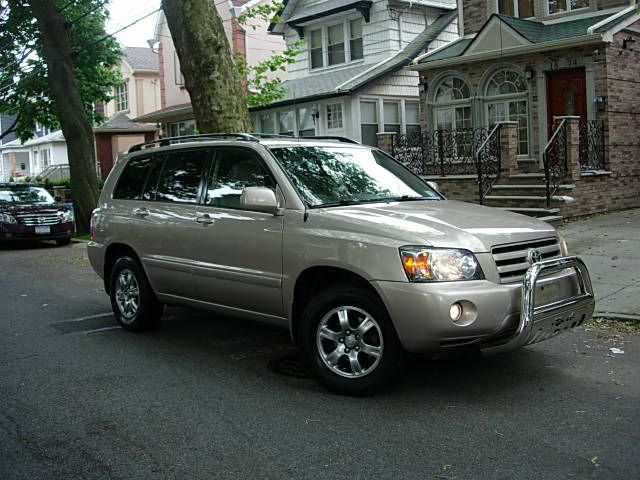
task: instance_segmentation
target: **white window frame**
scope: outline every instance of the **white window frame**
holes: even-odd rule
[[[455,112],[457,108],[469,108],[470,114],[471,126],[459,128],[473,128],[473,109],[471,103],[472,96],[471,92],[471,88],[466,80],[460,76],[455,74],[450,74],[439,79],[436,84],[432,100],[429,104],[432,108],[432,112],[433,130],[438,130],[438,126],[437,115],[439,111],[448,110],[452,110],[452,129],[457,131],[458,127],[456,124],[456,116]],[[438,91],[442,86],[445,81],[450,78],[457,79],[464,83],[469,91],[469,96],[461,99],[448,100],[440,102],[437,102],[437,95]]]
[[[174,80],[176,85],[180,86],[184,86],[185,82],[184,77],[181,71],[181,68],[179,59],[176,51],[174,51]]]
[[[311,32],[321,30],[322,54],[323,64],[319,67],[312,67],[311,52],[311,42],[307,41],[308,70],[311,72],[316,72],[343,67],[347,65],[351,65],[360,62],[364,62],[364,24],[362,30],[362,34],[363,44],[363,58],[355,59],[351,59],[351,21],[358,20],[362,21],[362,17],[353,15],[342,18],[343,20],[327,22],[323,24],[316,24],[308,26],[305,33],[306,38],[310,38]],[[337,25],[342,25],[343,29],[343,37],[345,53],[345,62],[331,65],[329,65],[329,57],[328,28]]]
[[[324,105],[325,123],[326,130],[329,132],[341,131],[345,129],[345,111],[344,102],[331,102],[333,103],[328,103]],[[333,128],[329,126],[329,107],[335,106],[340,105],[340,118],[341,126]]]
[[[488,92],[489,87],[494,77],[503,71],[511,71],[516,73],[521,76],[521,73],[511,68],[498,68],[488,77],[484,87],[484,115],[485,125],[490,126],[489,119],[489,109],[490,105],[501,104],[505,105],[505,112],[507,117],[505,120],[509,121],[509,105],[513,102],[520,102],[524,101],[526,106],[526,114],[527,124],[526,128],[527,136],[527,153],[520,153],[518,145],[518,152],[517,156],[523,158],[529,158],[532,154],[532,120],[531,103],[529,100],[529,85],[525,78],[523,77],[527,90],[523,92],[512,93],[490,96]],[[517,143],[520,144],[520,138]]]
[[[546,0],[546,11],[549,16],[557,15],[561,15],[573,12],[589,9],[591,6],[591,0],[589,0],[587,5],[583,7],[579,7],[574,9],[571,5],[571,0],[566,0],[566,6],[567,6],[566,10],[559,11],[555,12],[551,12],[550,9],[549,0]]]
[[[116,112],[125,112],[129,110],[129,82],[125,80],[114,88],[114,103]]]

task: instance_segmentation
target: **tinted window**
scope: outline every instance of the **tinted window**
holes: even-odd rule
[[[193,203],[197,203],[198,193],[202,172],[208,157],[208,150],[192,150],[188,151],[177,152],[166,155],[164,163],[158,184],[156,196],[156,201]]]
[[[247,149],[237,148],[221,148],[217,150],[210,177],[206,201],[207,205],[229,208],[240,208],[240,197],[244,187],[265,187],[275,188],[275,182],[255,153]]]
[[[163,157],[155,157],[152,161],[152,163],[145,186],[144,190],[142,194],[142,199],[151,201],[156,199],[156,195],[159,177],[162,170],[163,162]]]
[[[119,179],[113,194],[113,198],[120,199],[139,199],[143,187],[152,161],[148,158],[134,158],[128,161]]]

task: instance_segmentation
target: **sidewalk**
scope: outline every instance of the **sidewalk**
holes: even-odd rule
[[[640,209],[609,213],[582,220],[571,221],[558,229],[566,238],[570,253],[581,257],[589,269],[596,296],[596,316],[609,316],[613,318],[640,319]]]

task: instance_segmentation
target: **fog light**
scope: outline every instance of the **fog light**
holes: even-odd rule
[[[450,310],[450,317],[453,322],[458,322],[460,319],[462,315],[462,311],[463,311],[462,307],[459,303],[455,303],[451,305]]]

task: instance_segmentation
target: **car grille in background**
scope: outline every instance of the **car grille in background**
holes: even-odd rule
[[[512,283],[522,281],[526,272],[531,265],[528,260],[528,252],[533,249],[537,249],[542,255],[542,260],[546,260],[560,257],[561,253],[560,246],[557,239],[551,238],[534,241],[496,246],[492,248],[492,254],[497,267],[501,283]]]
[[[60,223],[61,219],[57,212],[53,213],[45,213],[23,214],[16,215],[17,221],[25,225],[33,226],[44,225],[52,225]]]

